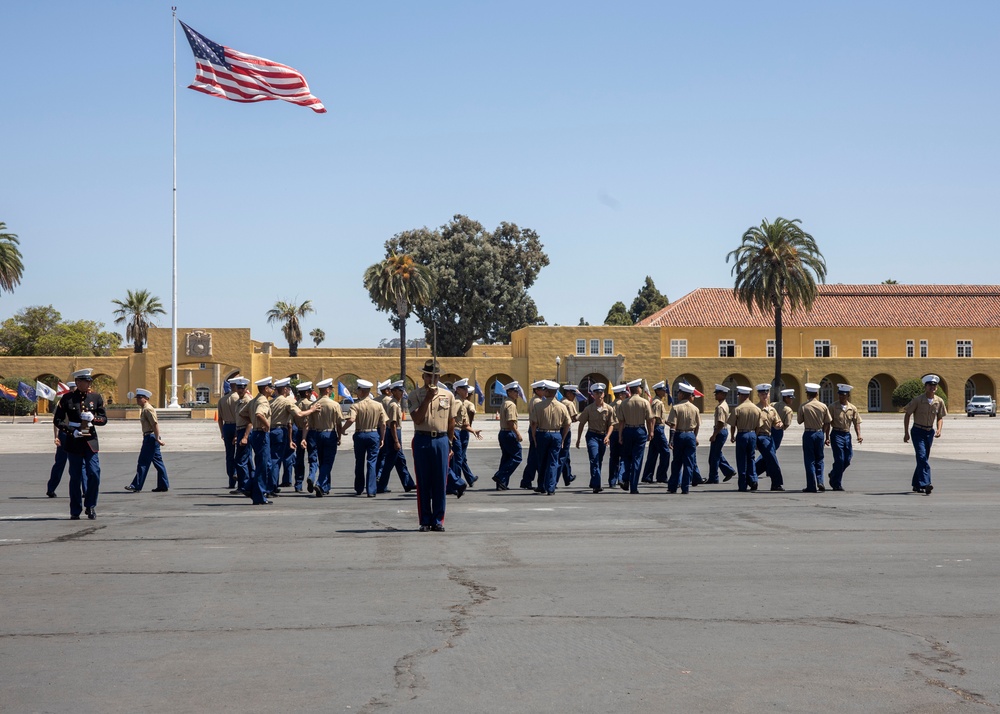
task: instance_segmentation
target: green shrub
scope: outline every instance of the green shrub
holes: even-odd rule
[[[903,382],[892,392],[892,403],[895,408],[903,408],[914,398],[924,394],[924,386],[921,380],[917,379],[911,379]],[[948,397],[939,384],[936,394],[944,401],[947,407]]]
[[[9,401],[4,397],[0,397],[0,415],[10,416],[14,415],[21,416],[31,414],[35,411],[36,403],[18,396],[15,401]],[[12,377],[0,380],[7,387],[16,392],[20,381],[34,386],[36,380],[23,377]]]

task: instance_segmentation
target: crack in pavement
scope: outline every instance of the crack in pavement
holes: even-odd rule
[[[96,532],[106,527],[105,525],[95,525],[81,530],[59,536],[49,541],[51,543],[66,542],[83,538]]]
[[[464,568],[448,566],[448,579],[466,589],[469,597],[467,601],[458,603],[449,608],[452,614],[445,630],[447,634],[443,642],[435,647],[420,649],[406,654],[399,658],[394,665],[394,691],[370,699],[359,711],[363,714],[371,714],[376,711],[385,710],[396,704],[417,699],[422,691],[428,688],[426,679],[418,670],[419,662],[425,658],[456,646],[456,641],[469,631],[468,618],[472,616],[472,609],[493,599],[492,593],[496,588],[477,582]]]

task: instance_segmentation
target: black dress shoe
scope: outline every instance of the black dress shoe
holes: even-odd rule
[[[439,524],[436,524],[429,527],[431,531],[439,532],[443,532],[445,531],[445,527],[444,526]]]
[[[95,520],[97,516],[96,515],[96,507],[88,507],[86,510],[87,517],[91,520]]]
[[[150,492],[166,492],[170,489],[166,488],[161,488],[157,487],[159,488],[155,488]]]
[[[924,489],[921,487],[915,487],[911,490],[913,490],[913,492],[922,493],[924,493]]]
[[[275,487],[271,492],[272,495],[280,494],[281,490],[281,488],[279,487]]]
[[[372,493],[368,493],[366,494],[367,498],[375,498],[376,496],[376,494]]]
[[[782,487],[784,486],[777,485],[779,486],[772,485],[770,488],[771,491],[782,491],[786,490]]]
[[[619,487],[624,491],[628,491],[630,487],[628,483],[624,481],[619,482]]]
[[[421,532],[427,532],[430,530],[430,526],[425,525],[421,525],[419,528],[420,533]]]
[[[817,493],[818,491],[817,489],[803,488],[802,491],[804,493]]]
[[[924,491],[926,495],[930,495],[933,489],[932,485],[928,484],[925,488],[924,486]]]
[[[129,492],[136,493],[140,490],[130,484],[123,488],[127,491]]]
[[[78,514],[74,515],[71,515],[70,518],[72,520],[80,520],[81,516]]]
[[[846,490],[842,487],[831,487],[831,490],[836,491],[840,491],[842,492]]]
[[[723,479],[723,482],[727,482],[733,478],[734,474],[727,474],[729,475],[725,475]]]
[[[652,484],[654,482],[653,478],[649,477],[651,478],[643,478],[640,480],[644,483]]]
[[[754,482],[749,482],[749,487],[750,491],[757,491],[758,487],[758,483]]]
[[[536,493],[542,493],[545,491],[540,487],[534,487],[532,490]]]
[[[314,483],[312,479],[307,479],[306,481],[307,491],[311,493],[314,491]]]
[[[51,498],[55,498],[56,497],[56,493],[52,491],[47,491],[46,493],[47,497]]]
[[[457,489],[455,493],[456,498],[459,499],[463,496],[466,490],[467,486],[462,486]]]
[[[598,494],[596,493],[600,493],[604,490],[603,489],[602,487],[595,487],[597,488],[593,488],[593,493]]]
[[[817,490],[820,492],[825,492],[826,489],[824,485],[820,484],[817,485]]]

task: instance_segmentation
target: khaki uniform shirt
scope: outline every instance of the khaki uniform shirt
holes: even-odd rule
[[[670,427],[680,432],[686,432],[693,431],[700,426],[700,412],[695,404],[687,400],[673,404],[671,409],[667,417],[666,422]]]
[[[624,400],[621,409],[622,420],[627,427],[646,427],[647,421],[653,419],[653,410],[649,401],[639,393],[631,396]]]
[[[668,412],[667,407],[663,400],[655,396],[650,403],[654,419],[655,425],[665,425]]]
[[[546,431],[560,431],[564,427],[568,427],[571,423],[568,411],[561,403],[554,398],[546,398],[540,400],[533,405],[529,421],[535,424],[537,430]]]
[[[390,398],[386,408],[387,428],[390,423],[394,424],[394,428],[400,428],[402,420],[402,409],[400,404],[395,398]]]
[[[610,405],[606,404],[600,406],[595,402],[585,407],[579,416],[578,421],[581,424],[586,424],[589,431],[593,431],[603,435],[607,434],[609,428],[613,427],[617,422],[614,408]]]
[[[250,424],[251,418],[249,408],[252,398],[247,390],[242,399],[237,396],[236,407],[236,425],[238,430],[244,429]]]
[[[152,404],[147,402],[143,407],[140,413],[140,419],[142,431],[144,436],[154,432],[154,430],[158,422],[156,411]]]
[[[471,425],[473,416],[475,415],[475,407],[470,400],[463,400],[456,398],[456,403],[455,424],[456,428],[461,429]]]
[[[729,404],[725,401],[717,404],[714,414],[713,429],[715,424],[721,424],[723,428],[728,427],[730,413]]]
[[[795,417],[795,413],[790,406],[782,402],[783,403],[775,405],[775,409],[777,410],[783,424],[782,430],[787,430],[791,424],[794,417]]]
[[[349,419],[354,421],[355,429],[355,433],[377,431],[379,428],[384,426],[387,420],[386,413],[380,402],[372,399],[364,399],[354,403],[350,406]]]
[[[845,405],[841,405],[839,402],[830,408],[832,423],[832,429],[840,431],[849,431],[852,425],[860,426],[862,422],[860,415],[856,407],[849,402]]]
[[[237,419],[237,406],[239,402],[239,397],[234,390],[220,399],[218,403],[218,414],[220,422],[225,423],[236,423]]]
[[[261,392],[249,403],[249,413],[252,417],[251,422],[253,430],[260,430],[258,416],[264,416],[270,424],[271,412],[271,407],[269,399]]]
[[[508,426],[510,422],[514,422],[515,426],[518,419],[518,414],[515,402],[507,397],[503,403],[500,414],[501,429],[508,429],[512,427]]]
[[[914,416],[913,423],[918,426],[928,428],[936,429],[937,423],[937,419],[942,418],[948,413],[944,402],[939,396],[935,395],[930,403],[925,396],[921,395],[911,400],[905,409],[905,413]]]
[[[454,414],[455,397],[446,389],[438,387],[432,402],[427,409],[425,420],[422,424],[413,423],[415,431],[424,432],[444,432],[448,430],[449,420]],[[428,390],[424,387],[419,387],[410,394],[410,402],[413,412],[417,411],[423,402]]]
[[[291,407],[295,404],[290,396],[277,396],[271,402],[271,425],[272,429],[276,427],[287,427],[291,425],[292,417]]]
[[[312,403],[308,397],[297,400],[299,401],[294,404],[294,408],[291,409],[292,417],[294,426],[301,430],[304,429],[309,421],[309,417],[302,415],[302,412],[308,411],[312,407]]]
[[[533,418],[534,410],[535,405],[542,400],[542,398],[534,395],[529,399],[528,404],[529,426],[534,422]]]
[[[749,431],[756,432],[760,422],[761,416],[760,409],[748,399],[746,399],[732,410],[728,420],[729,425],[735,427],[737,432],[744,432]]]
[[[565,397],[561,403],[568,411],[571,421],[577,421],[579,414],[578,404],[574,393],[570,393],[570,395]]]
[[[832,423],[830,412],[827,406],[817,398],[813,398],[800,406],[797,413],[797,423],[804,424],[804,429],[812,431],[823,430],[825,426]]]
[[[309,430],[322,432],[334,430],[339,432],[343,421],[343,414],[340,405],[327,395],[319,398],[315,405],[319,409],[309,416]]]
[[[774,405],[769,404],[765,407],[758,406],[761,412],[760,422],[756,431],[758,435],[769,436],[771,432],[772,428],[776,428],[776,424],[780,421],[780,417]]]

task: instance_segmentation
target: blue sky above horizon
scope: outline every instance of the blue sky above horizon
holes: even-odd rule
[[[215,42],[299,68],[329,110],[324,116],[280,101],[243,106],[189,91],[195,63],[177,28],[179,316],[180,327],[250,327],[255,340],[283,341],[263,315],[276,300],[312,300],[317,311],[303,326],[326,331],[325,346],[370,347],[393,332],[360,285],[363,269],[383,257],[385,240],[403,229],[441,225],[460,212],[491,228],[505,220],[537,230],[551,259],[531,293],[549,324],[600,323],[615,300],[629,304],[647,275],[673,300],[698,287],[732,285],[725,257],[748,226],[779,216],[801,219],[827,258],[829,283],[1000,283],[991,255],[1000,223],[997,70],[1000,3],[976,2],[713,3],[386,3],[205,1],[179,5],[178,17]],[[0,320],[29,305],[52,304],[67,318],[111,321],[111,302],[130,288],[148,288],[169,307],[171,291],[171,23],[169,3],[95,1],[7,3],[0,10],[5,76],[0,217],[21,240],[26,275],[14,293],[0,295]]]

